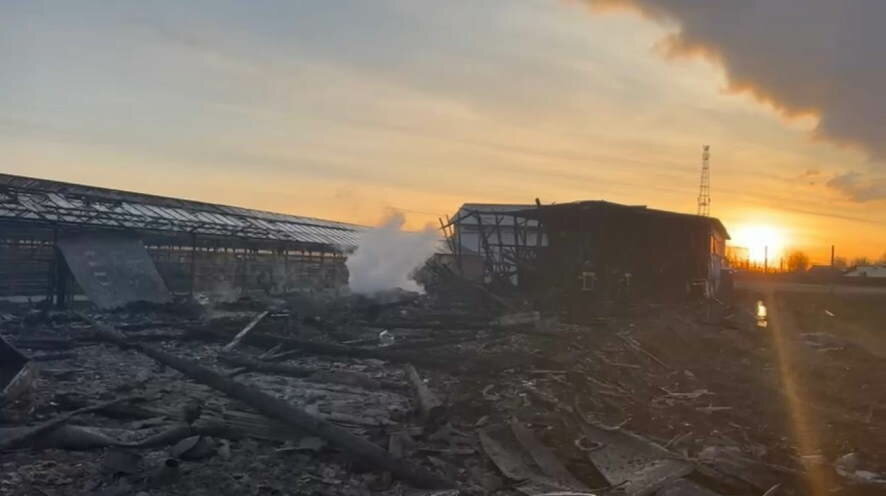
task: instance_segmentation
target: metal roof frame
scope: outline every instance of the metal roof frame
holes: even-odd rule
[[[0,221],[4,221],[98,228],[174,232],[201,235],[275,241],[327,246],[338,251],[346,251],[356,248],[358,235],[366,228],[357,225],[222,205],[115,190],[0,173]]]

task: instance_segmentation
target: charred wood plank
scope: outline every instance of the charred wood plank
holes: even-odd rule
[[[228,352],[232,351],[264,318],[270,314],[269,310],[260,313],[251,321],[235,336],[233,340],[224,347],[222,351]]]
[[[440,420],[445,413],[445,408],[443,404],[424,382],[414,366],[408,363],[405,367],[407,377],[412,385],[417,401],[421,418],[426,423],[434,423]]]
[[[96,329],[100,336],[124,348],[132,348],[186,375],[196,381],[217,390],[254,408],[267,416],[311,433],[326,440],[343,451],[366,461],[384,470],[388,470],[400,478],[422,488],[451,488],[455,484],[423,468],[403,460],[398,460],[393,457],[383,448],[336,426],[278,398],[274,397],[254,388],[232,380],[193,362],[143,344],[129,342],[117,331],[111,327],[84,316]]]

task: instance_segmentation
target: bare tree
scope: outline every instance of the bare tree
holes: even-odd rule
[[[839,256],[834,258],[833,265],[834,268],[840,270],[844,270],[846,269],[848,265],[847,261],[845,257],[839,257]]]
[[[810,262],[808,255],[799,250],[794,250],[788,255],[787,262],[787,270],[793,272],[802,272],[808,269]]]

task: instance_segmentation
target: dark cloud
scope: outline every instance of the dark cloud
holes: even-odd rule
[[[826,184],[829,188],[833,189],[843,194],[850,199],[859,202],[866,202],[886,199],[886,179],[852,171],[837,175],[828,180]]]
[[[676,24],[676,31],[661,44],[670,55],[702,54],[718,61],[725,69],[731,90],[749,92],[762,101],[770,103],[786,115],[813,113],[820,117],[815,136],[836,143],[857,146],[868,152],[875,162],[871,167],[886,169],[882,161],[886,156],[886,100],[882,93],[886,85],[886,31],[882,27],[886,14],[885,0],[587,0],[592,7],[624,7],[633,8],[658,21]]]

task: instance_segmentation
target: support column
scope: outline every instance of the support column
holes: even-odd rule
[[[55,274],[56,281],[55,288],[56,289],[55,302],[56,307],[60,309],[64,309],[67,303],[69,271],[68,266],[60,250],[56,247],[54,248],[55,256],[55,265],[56,269]]]
[[[190,267],[190,296],[193,297],[195,292],[196,274],[196,263],[197,237],[195,233],[191,233],[191,244]]]
[[[53,227],[52,243],[50,247],[51,253],[50,259],[48,264],[47,277],[46,297],[45,302],[48,305],[52,305],[55,293],[57,280],[57,264],[58,254],[57,247],[58,229]]]

